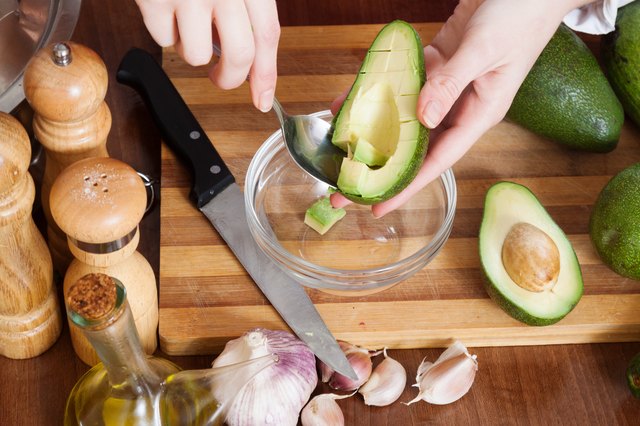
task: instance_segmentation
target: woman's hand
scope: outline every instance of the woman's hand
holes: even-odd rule
[[[209,72],[210,79],[222,89],[230,89],[240,86],[250,76],[251,93],[254,105],[263,112],[270,110],[274,96],[277,76],[276,59],[280,29],[275,0],[136,0],[142,14],[145,24],[154,40],[161,46],[166,47],[175,45],[177,52],[191,65],[204,65],[210,62],[213,52],[212,46],[214,41],[220,45],[222,53],[220,60]]]
[[[428,152],[422,167],[415,179],[401,193],[386,201],[371,207],[374,216],[379,217],[397,208],[460,159],[487,130],[502,120],[509,108],[520,85],[568,11],[586,2],[573,0],[523,0],[515,2],[511,0],[461,0],[455,11],[430,44],[424,49],[427,80],[421,92],[417,107],[417,114],[424,126],[435,130],[431,132]],[[336,193],[330,198],[334,207],[342,207],[350,202],[341,195]],[[335,101],[331,108],[335,112],[344,98]]]

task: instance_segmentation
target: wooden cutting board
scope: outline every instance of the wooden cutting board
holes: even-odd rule
[[[457,212],[451,236],[436,260],[409,279],[391,289],[364,297],[333,296],[316,290],[307,291],[335,337],[372,348],[446,347],[455,337],[470,346],[519,345],[627,341],[640,340],[640,282],[620,277],[603,265],[592,248],[588,234],[588,219],[597,195],[612,175],[640,160],[640,129],[627,122],[617,149],[605,155],[570,151],[504,121],[489,131],[453,169],[457,180]],[[162,150],[159,336],[163,350],[171,355],[208,354],[220,351],[226,342],[254,327],[287,329],[283,322],[206,219],[188,200],[190,176],[164,144]],[[526,185],[534,192],[572,242],[582,267],[585,289],[580,303],[566,318],[551,327],[530,327],[513,320],[488,298],[481,281],[477,239],[487,187],[500,180],[510,180]],[[278,98],[290,113],[307,113],[328,109],[331,101],[351,85],[367,48],[382,25],[283,28],[279,51]],[[163,66],[241,185],[253,153],[278,126],[274,113],[262,114],[252,107],[247,85],[231,91],[219,91],[207,80],[207,67],[190,68],[171,49],[164,51]],[[415,24],[426,45],[442,24]]]

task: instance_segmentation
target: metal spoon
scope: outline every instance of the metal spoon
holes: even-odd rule
[[[320,118],[308,115],[297,115],[291,116],[287,114],[277,99],[274,98],[273,107],[280,122],[285,144],[291,156],[298,166],[315,178],[333,187],[337,187],[337,181],[342,161],[346,154],[343,150],[336,147],[331,141],[333,130],[331,124]]]
[[[346,157],[346,153],[332,144],[331,140],[333,129],[330,123],[320,118],[309,115],[296,115],[292,116],[286,113],[279,101],[274,97],[273,108],[280,122],[285,144],[295,163],[304,171],[315,178],[335,188],[343,158]],[[216,56],[220,57],[221,51],[219,47],[214,44],[213,51]]]

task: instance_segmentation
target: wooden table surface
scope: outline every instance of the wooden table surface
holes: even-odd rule
[[[446,406],[435,406],[420,402],[408,407],[398,402],[389,407],[379,408],[366,407],[358,396],[339,401],[348,425],[499,424],[592,424],[613,425],[638,424],[640,417],[640,400],[633,398],[625,385],[625,372],[628,362],[640,349],[640,342],[629,343],[511,347],[472,348],[479,361],[479,372],[470,393],[457,402]],[[84,0],[73,40],[89,46],[101,55],[109,70],[110,84],[106,100],[114,116],[108,146],[111,155],[154,177],[160,177],[160,138],[144,105],[133,92],[115,81],[115,72],[121,58],[130,47],[135,46],[151,51],[160,60],[160,50],[148,36],[134,2],[130,0]],[[62,336],[52,348],[35,359],[18,361],[0,357],[0,425],[61,425],[66,398],[76,381],[88,368],[73,353],[66,324]],[[399,18],[414,22],[434,22],[447,20],[457,2],[449,0],[428,1],[424,0],[383,1],[378,0],[340,1],[281,0],[277,3],[282,26],[381,23]],[[142,221],[140,251],[149,260],[157,274],[159,257],[159,211],[157,207]],[[406,368],[410,377],[401,401],[411,400],[417,391],[411,385],[418,365],[424,357],[434,360],[441,349],[390,350],[389,355],[399,360]],[[210,364],[212,356],[170,357],[183,368],[204,368]]]

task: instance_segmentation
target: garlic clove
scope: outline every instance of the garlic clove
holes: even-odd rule
[[[419,394],[406,405],[409,405],[420,400],[424,400],[429,403],[441,405],[448,404],[458,400],[468,392],[474,381],[478,367],[476,356],[469,354],[465,346],[458,341],[451,346],[433,364],[423,361],[418,370],[417,381],[416,385],[419,389]]]
[[[377,355],[382,352],[373,352],[369,350],[347,342],[342,341],[338,341],[340,346],[357,376],[357,380],[351,379],[332,370],[328,367],[324,363],[320,362],[320,366],[321,378],[324,383],[328,383],[331,388],[336,390],[347,391],[355,390],[365,383],[369,378],[372,372],[372,364],[371,357]]]
[[[421,377],[433,366],[433,362],[427,362],[425,357],[418,368],[416,376],[416,382],[419,382]],[[418,386],[418,384],[417,383],[412,386]]]
[[[301,422],[303,426],[344,426],[344,416],[341,409],[335,400],[346,398],[352,396],[355,392],[347,395],[323,394],[315,396],[303,409],[301,413]]]
[[[365,405],[376,406],[386,406],[391,404],[397,400],[405,389],[407,377],[405,368],[398,361],[387,356],[386,347],[383,351],[385,359],[375,368],[368,381],[357,391],[364,396]]]
[[[334,374],[334,370],[327,364],[323,363],[325,362],[321,362],[319,363],[320,367],[320,375],[322,383],[326,383],[330,380],[332,375]]]

